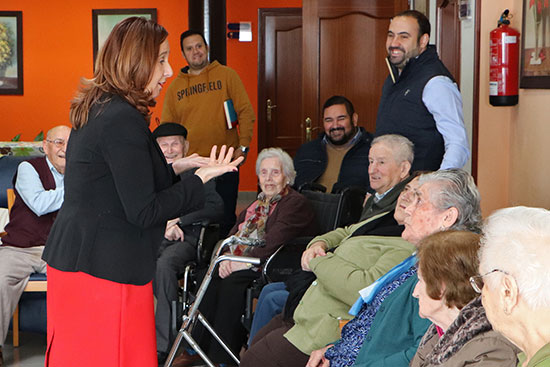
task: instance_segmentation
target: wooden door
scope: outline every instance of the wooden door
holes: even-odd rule
[[[325,100],[333,95],[344,95],[352,101],[359,116],[359,125],[374,133],[377,111],[383,83],[389,72],[384,59],[387,55],[385,44],[389,22],[392,16],[409,8],[408,0],[303,0],[303,43],[302,124],[309,117],[312,121],[313,126],[321,127],[320,109]],[[304,128],[301,135],[305,137]]]
[[[258,128],[259,150],[268,147],[280,147],[293,156],[302,142],[300,125],[301,117],[301,105],[302,91],[301,87],[302,59],[302,23],[301,8],[278,8],[276,9],[260,9],[259,20],[260,33],[259,40],[258,114]]]
[[[460,63],[461,55],[460,50],[461,42],[461,30],[459,16],[459,8],[457,0],[437,0],[436,7],[437,24],[436,28],[437,36],[437,42],[436,47],[441,60],[454,77],[456,82],[460,85]]]

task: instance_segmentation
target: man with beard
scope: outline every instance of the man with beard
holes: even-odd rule
[[[373,135],[357,125],[358,117],[354,110],[353,104],[344,96],[331,96],[323,106],[323,122],[324,132],[317,139],[302,145],[298,150],[294,159],[294,163],[297,174],[294,187],[298,188],[307,183],[316,183],[325,187],[328,192],[336,192],[349,186],[358,186],[367,190],[370,189],[368,171],[368,155]]]
[[[386,43],[390,73],[384,84],[378,111],[375,135],[394,134],[403,135],[413,142],[415,149],[415,157],[412,170],[433,170],[463,167],[469,157],[470,149],[463,121],[462,104],[461,96],[453,77],[438,57],[435,46],[429,45],[430,29],[430,22],[422,13],[412,10],[407,10],[395,16],[390,23]]]

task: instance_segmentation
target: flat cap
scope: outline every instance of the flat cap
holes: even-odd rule
[[[167,122],[160,125],[154,130],[152,134],[155,139],[159,137],[170,136],[183,136],[187,140],[188,131],[183,125],[171,122]]]

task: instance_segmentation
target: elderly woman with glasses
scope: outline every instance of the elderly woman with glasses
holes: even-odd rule
[[[520,367],[550,367],[550,211],[538,208],[515,207],[500,210],[491,215],[488,219],[484,230],[480,253],[479,276],[472,278],[473,286],[482,293],[482,302],[489,320],[495,329],[520,348],[522,352],[518,355]]]
[[[428,367],[441,366],[445,367],[484,366],[504,366],[515,367],[516,361],[515,347],[501,335],[493,330],[487,318],[480,299],[470,285],[469,280],[472,275],[477,273],[480,235],[464,231],[442,231],[423,239],[418,251],[418,280],[412,296],[418,299],[420,317],[429,319],[433,323],[425,334],[411,363],[410,367]]]
[[[307,367],[382,366],[407,367],[416,352],[420,340],[430,324],[418,316],[418,301],[412,296],[417,280],[416,257],[412,256],[392,269],[370,286],[361,291],[359,299],[349,312],[356,317],[343,327],[340,340],[324,348],[312,352]],[[422,175],[415,186],[413,203],[405,208],[406,216],[404,220],[405,226],[402,237],[418,247],[422,246],[422,240],[429,235],[439,231],[451,229],[458,230],[479,231],[481,217],[479,193],[471,176],[466,171],[454,169],[439,171]]]

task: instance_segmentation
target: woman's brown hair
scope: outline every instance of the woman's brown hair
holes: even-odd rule
[[[91,107],[96,104],[106,102],[105,96],[112,94],[119,95],[138,109],[141,114],[149,121],[150,116],[149,107],[155,105],[155,101],[150,97],[150,92],[146,91],[146,87],[152,76],[159,55],[160,45],[167,38],[168,33],[164,28],[153,21],[140,17],[132,17],[123,20],[114,27],[97,56],[94,77],[90,79],[82,79],[82,84],[74,99],[71,101],[70,118],[73,127],[77,129],[82,127],[87,123]]]
[[[432,234],[421,241],[417,255],[419,264],[419,268],[426,285],[426,291],[429,297],[438,300],[443,298],[448,307],[456,307],[460,309],[477,296],[468,279],[472,276],[477,275],[479,262],[478,257],[478,251],[480,247],[480,235],[472,232],[464,231],[449,230]]]

